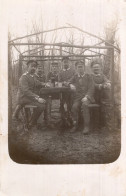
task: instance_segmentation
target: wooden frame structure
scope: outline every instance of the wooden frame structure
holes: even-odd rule
[[[75,61],[79,59],[77,58],[82,58],[85,62],[85,58],[86,59],[90,60],[90,57],[103,56],[108,56],[102,52],[100,51],[110,49],[111,51],[111,76],[111,83],[112,85],[111,94],[113,109],[114,107],[114,53],[115,49],[118,53],[120,53],[120,49],[115,46],[114,45],[99,37],[74,26],[70,25],[69,27],[62,27],[55,29],[53,29],[46,31],[39,32],[34,34],[28,35],[11,40],[8,43],[8,50],[9,70],[10,70],[9,75],[9,82],[11,79],[11,65],[10,67],[11,61],[11,48],[14,47],[19,53],[19,69],[18,74],[19,78],[22,72],[22,62],[28,60],[25,58],[37,58],[37,61],[52,61],[56,60],[57,61],[61,61],[61,59],[63,56],[67,56],[71,58],[71,61]],[[34,36],[42,33],[42,34],[46,32],[56,31],[62,29],[68,29],[71,28],[76,29],[91,36],[100,40],[100,42],[94,45],[78,45],[66,43],[38,43],[36,42],[32,43],[26,42],[20,43],[22,42],[17,42],[17,40],[22,40],[27,37]],[[18,49],[17,46],[39,46],[34,49],[30,50],[32,53],[29,55],[24,54],[28,51],[24,51],[22,54]],[[65,50],[65,48],[72,48],[83,49],[83,51],[79,55],[72,52],[71,53]],[[84,52],[87,51],[87,50],[94,53],[93,55],[84,55]],[[50,50],[50,55],[45,55],[44,53],[46,50]],[[56,50],[60,53],[57,55],[54,54],[54,50]],[[91,49],[99,49],[100,52],[94,51]],[[39,55],[39,54],[42,50],[43,54],[41,55]],[[37,50],[37,52],[33,52],[31,51]],[[100,45],[104,43],[104,46],[102,45],[103,46]],[[49,48],[44,48],[46,47],[51,47]],[[38,55],[34,55],[37,54],[38,53]],[[65,54],[65,55],[63,54],[64,52]]]

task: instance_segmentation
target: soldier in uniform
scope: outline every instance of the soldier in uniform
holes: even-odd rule
[[[73,76],[75,74],[75,70],[74,69],[70,67],[70,62],[69,57],[63,57],[62,60],[63,65],[63,69],[60,71],[59,76],[59,83],[60,81],[63,85],[64,86],[68,86],[69,82],[69,81]],[[69,93],[63,93],[62,96],[62,103],[60,103],[60,108],[62,111],[63,114],[65,110],[64,108],[64,105],[66,102],[68,114],[70,113],[71,109],[71,101],[72,103],[71,93],[67,92]]]
[[[42,84],[43,82],[43,86],[45,86],[46,78],[46,76],[44,72],[43,65],[39,64],[38,65],[34,75],[35,79],[41,82]],[[36,88],[36,92],[39,96],[40,93],[40,90],[41,86],[37,86]]]
[[[24,105],[28,104],[33,105],[38,107],[34,110],[34,111],[31,117],[29,125],[31,127],[37,124],[37,121],[42,112],[44,111],[45,107],[45,100],[39,97],[39,95],[35,93],[36,87],[44,86],[42,85],[44,84],[35,79],[34,73],[35,73],[37,66],[38,65],[36,61],[32,60],[29,60],[27,63],[27,72],[23,74],[19,80],[19,87],[17,95],[18,101],[18,103],[15,110],[13,115],[13,119],[17,119],[20,110]]]
[[[58,63],[57,62],[53,62],[51,65],[51,71],[47,74],[47,78],[46,81],[49,82],[53,83],[58,82]]]
[[[108,124],[113,124],[109,121],[111,121],[111,109],[110,105],[111,99],[111,83],[103,73],[102,68],[102,63],[101,59],[97,58],[96,58],[92,60],[91,64],[92,74],[92,78],[94,82],[95,88],[94,96],[95,100],[95,102],[101,105],[100,114],[100,126],[102,126],[106,125],[110,129],[111,126]]]
[[[71,132],[75,132],[77,130],[78,126],[78,115],[82,107],[83,114],[84,126],[83,133],[86,134],[89,132],[90,118],[90,112],[88,106],[89,104],[94,102],[93,93],[94,95],[94,84],[91,75],[90,75],[86,73],[85,72],[84,62],[80,61],[77,61],[75,65],[77,72],[77,74],[76,74],[72,77],[70,81],[70,85],[71,89],[75,91],[73,103],[72,109],[73,123],[74,127],[72,128]]]
[[[109,99],[111,84],[110,82],[104,74],[103,75],[102,68],[102,64],[101,59],[95,58],[97,59],[95,59],[91,62],[92,76],[95,86],[95,92],[94,96],[96,103],[99,103],[100,104],[102,100],[104,100],[108,98]]]

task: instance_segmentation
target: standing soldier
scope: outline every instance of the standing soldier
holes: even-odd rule
[[[80,111],[81,113],[81,106],[83,111],[84,126],[83,133],[85,134],[89,132],[90,118],[90,113],[88,105],[94,102],[93,93],[94,95],[94,84],[91,75],[90,75],[86,73],[85,72],[84,62],[80,61],[77,61],[75,65],[77,72],[77,74],[73,76],[73,77],[70,81],[70,87],[75,91],[73,104],[72,109],[73,123],[74,127],[72,128],[71,132],[75,132],[77,130],[78,126],[78,115]]]
[[[13,115],[13,119],[17,119],[18,117],[19,112],[23,106],[27,105],[25,104],[30,104],[38,107],[34,110],[30,120],[29,127],[32,127],[36,125],[39,117],[44,110],[45,108],[45,100],[39,97],[39,95],[35,93],[37,87],[43,86],[43,83],[40,82],[36,80],[34,74],[36,70],[38,64],[37,63],[35,60],[29,60],[27,63],[27,72],[23,74],[19,80],[19,87],[17,95],[18,101],[18,103],[15,110]]]
[[[69,57],[63,57],[62,61],[63,65],[63,68],[59,74],[59,83],[60,81],[63,85],[64,86],[68,86],[69,81],[73,76],[75,74],[75,70],[70,67],[70,62]],[[69,93],[63,93],[62,96],[62,103],[60,103],[60,107],[63,113],[64,113],[65,109],[64,110],[64,105],[66,102],[68,114],[70,113],[71,109],[71,101],[72,101],[71,97],[71,93],[67,92]]]
[[[50,82],[54,84],[56,82],[58,82],[58,63],[57,62],[53,62],[51,65],[51,70],[47,75],[47,80],[45,81]]]

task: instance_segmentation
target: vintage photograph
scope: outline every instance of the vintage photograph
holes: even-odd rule
[[[22,1],[13,2],[9,11],[8,38],[8,136],[9,156],[14,162],[22,164],[102,164],[111,163],[117,160],[120,154],[121,146],[121,76],[120,55],[121,51],[120,34],[120,23],[119,0],[63,0],[38,0],[36,1],[29,1],[22,3]]]

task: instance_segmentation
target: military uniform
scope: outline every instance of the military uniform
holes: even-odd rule
[[[36,124],[37,122],[37,120],[41,114],[44,110],[45,109],[45,105],[44,103],[40,103],[35,99],[38,98],[38,94],[36,94],[36,89],[37,87],[41,87],[42,85],[42,83],[37,80],[36,79],[34,75],[30,75],[27,71],[27,73],[23,74],[19,80],[19,87],[17,95],[18,99],[18,105],[20,105],[22,107],[27,104],[33,105],[38,107],[34,110],[34,111],[32,115],[31,120],[32,124]]]
[[[55,80],[53,81],[58,82],[58,74],[52,73],[54,72],[49,72],[47,75],[47,82],[50,81]]]
[[[70,68],[66,69],[63,69],[59,74],[59,82],[69,82],[70,79],[74,76],[75,72],[75,70]],[[64,110],[64,106],[65,102],[67,105],[67,109],[69,113],[71,111],[71,107],[72,101],[71,93],[67,92],[69,93],[63,93],[62,95],[62,99],[63,103],[62,101],[60,108],[61,106],[61,110]]]
[[[71,83],[76,86],[76,90],[74,94],[74,99],[72,109],[73,121],[79,122],[78,121],[78,116],[80,110],[81,112],[81,108],[82,106],[84,122],[85,126],[89,126],[90,120],[90,115],[88,105],[89,104],[94,102],[94,97],[93,99],[94,91],[94,84],[91,75],[85,73],[83,76],[81,76],[78,74],[74,75],[72,79],[71,77],[70,83]],[[86,96],[88,101],[86,103],[81,101],[83,100],[82,99]]]
[[[43,88],[45,86],[46,78],[45,74],[39,75],[36,73],[34,75],[35,79],[41,82],[42,84],[43,82]],[[40,90],[42,86],[36,86],[35,93],[36,91],[36,94],[40,95]]]
[[[100,87],[100,85],[104,85],[108,83],[110,83],[110,82],[105,75],[101,73],[102,74],[92,74],[92,78],[94,82],[95,88],[94,96],[96,103],[100,103],[99,104],[103,101],[111,99],[110,98],[110,90],[108,89],[106,89],[102,87]]]

